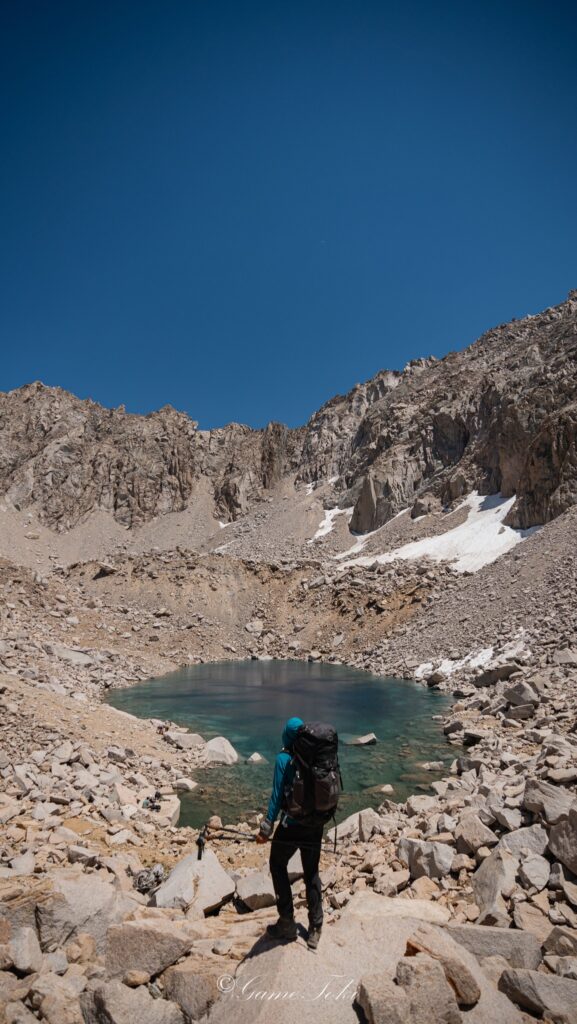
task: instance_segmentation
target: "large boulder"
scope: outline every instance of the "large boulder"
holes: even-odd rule
[[[534,935],[516,930],[473,924],[449,924],[447,930],[452,938],[480,960],[492,956],[501,956],[513,967],[525,968],[534,970],[540,965],[542,957],[540,943]]]
[[[551,829],[549,839],[549,849],[552,855],[572,872],[577,875],[577,803],[575,803],[570,810],[567,818],[561,821]]]
[[[523,860],[519,869],[519,877],[523,885],[527,888],[534,888],[538,891],[543,890],[549,881],[550,873],[550,864],[547,859],[538,854],[529,854]]]
[[[362,978],[357,988],[355,1001],[362,1010],[367,1024],[410,1024],[410,1004],[406,991],[385,974],[381,972],[366,975]]]
[[[48,653],[52,654],[64,661],[76,667],[87,667],[95,665],[94,658],[90,656],[83,651],[75,648],[69,648],[57,643],[44,645]]]
[[[383,921],[390,919],[409,918],[416,921],[421,921],[441,925],[446,924],[450,917],[449,911],[438,903],[417,899],[408,899],[402,896],[389,897],[377,894],[369,890],[362,890],[354,894],[347,906],[344,921],[354,917],[366,922],[376,919]]]
[[[545,953],[563,956],[572,956],[577,957],[577,930],[562,926],[555,926],[549,934],[544,944]]]
[[[453,989],[447,980],[443,968],[439,962],[431,957],[421,954],[414,957],[400,959],[396,973],[396,983],[405,990],[409,1003],[409,1024],[429,1024],[433,1021],[439,1024],[461,1024],[462,1018]]]
[[[481,671],[473,680],[474,685],[479,688],[491,686],[500,681],[508,679],[514,672],[518,670],[518,666],[513,663],[505,663],[498,665],[488,667]]]
[[[548,1020],[561,1021],[565,1024],[577,1024],[577,981],[553,975],[549,975],[536,971],[517,969],[511,969],[503,972],[499,981],[499,989],[520,1007],[536,1015],[543,1016]]]
[[[527,901],[517,903],[514,908],[513,915],[513,919],[515,924],[518,929],[531,933],[542,943],[545,942],[553,927],[547,915],[537,906]]]
[[[416,879],[425,876],[432,878],[441,878],[450,873],[455,851],[452,846],[444,843],[424,841],[407,837],[402,837],[398,845],[398,858],[408,866],[412,878]]]
[[[158,907],[186,909],[193,906],[206,914],[216,909],[234,894],[235,883],[220,865],[217,857],[211,849],[205,849],[202,859],[198,860],[195,854],[187,856],[175,866],[164,883],[158,888],[153,898],[154,905]]]
[[[425,794],[414,794],[407,799],[405,806],[406,812],[409,817],[424,814],[431,812],[437,807],[438,803],[437,797]]]
[[[164,738],[170,743],[179,749],[188,750],[204,746],[205,741],[201,735],[195,733],[175,731],[169,731],[164,734]]]
[[[174,794],[163,796],[159,811],[154,812],[159,825],[169,827],[177,825],[180,817],[181,805],[179,798]]]
[[[506,687],[503,694],[504,698],[513,706],[524,706],[532,704],[539,705],[541,698],[537,691],[532,687],[530,683],[524,680],[519,680]]]
[[[63,977],[49,971],[33,976],[28,994],[31,1001],[40,1011],[41,1019],[49,1024],[82,1024],[82,1018],[79,998],[86,986],[87,979],[84,975],[71,973]]]
[[[553,785],[540,779],[527,779],[523,799],[524,809],[543,817],[548,824],[553,825],[568,817],[571,807],[575,802],[575,796],[562,787]]]
[[[513,854],[514,856],[519,857],[525,852],[541,855],[545,853],[548,843],[548,836],[546,830],[541,826],[537,824],[531,826],[518,829],[502,837],[499,843],[499,848],[507,851]]]
[[[577,648],[565,648],[554,651],[553,660],[557,665],[573,667],[577,667]]]
[[[37,1019],[20,1000],[16,1002],[10,1002],[6,1004],[5,1013],[5,1018],[6,1024],[37,1024]],[[1,1002],[0,1009],[1,1011]]]
[[[250,910],[255,910],[275,905],[275,893],[271,877],[269,872],[261,871],[254,871],[249,874],[241,878],[237,879],[236,886],[237,895]]]
[[[498,844],[498,838],[492,830],[486,826],[474,812],[470,812],[463,815],[460,820],[455,831],[455,839],[458,853],[475,853],[480,847],[485,846],[490,847]]]
[[[10,797],[6,794],[0,793],[0,825],[4,825],[10,820],[15,817],[20,813],[20,805],[18,801]]]
[[[359,822],[359,812],[354,812],[336,826],[327,831],[327,837],[332,843],[336,837],[337,841],[347,838],[348,839],[356,838],[358,836]]]
[[[427,924],[421,924],[407,940],[406,955],[410,956],[423,953],[439,961],[443,969],[445,976],[455,993],[459,1006],[469,1008],[477,1004],[481,994],[480,986],[465,961],[465,956],[448,932],[443,932],[439,929]]]
[[[127,987],[119,981],[115,980],[96,987],[93,991],[85,992],[81,997],[82,1012],[85,1024],[149,1024],[184,1024],[185,1019],[181,1010],[175,1003],[160,999],[154,999],[145,987],[133,989]]]
[[[38,972],[42,968],[43,957],[36,931],[31,928],[24,927],[17,930],[11,939],[9,945],[10,956],[15,969],[22,974],[28,974]]]
[[[522,822],[522,815],[519,807],[509,807],[502,803],[499,798],[487,798],[487,809],[501,827],[508,831],[514,831],[520,829]]]
[[[71,871],[59,871],[52,876],[53,892],[47,899],[38,902],[36,912],[40,941],[44,951],[54,951],[82,932],[88,932],[95,940],[98,954],[104,951],[107,931],[110,926],[121,920],[131,911],[138,907],[139,903],[126,894],[118,892],[114,885],[94,874],[88,879],[84,873],[76,874]]]
[[[191,958],[171,967],[162,976],[165,996],[179,1005],[185,1013],[187,1020],[195,1021],[205,1016],[219,995],[218,982],[218,976],[201,968],[197,958]]]
[[[379,814],[371,808],[367,808],[359,812],[358,820],[359,836],[360,842],[368,842],[374,833],[380,833],[383,829],[383,820]]]
[[[140,971],[152,978],[173,964],[190,950],[195,939],[201,937],[203,933],[190,922],[153,917],[127,921],[111,927],[108,932],[106,951],[106,966],[108,977],[123,979],[129,971]]]
[[[207,742],[204,749],[208,762],[230,765],[239,762],[239,755],[230,742],[224,736],[218,736]]]
[[[509,852],[500,848],[500,844],[482,863],[472,877],[471,882],[476,903],[480,910],[479,924],[494,925],[498,927],[509,927],[510,922],[504,897],[509,897],[515,889],[516,874],[518,866],[518,860]]]

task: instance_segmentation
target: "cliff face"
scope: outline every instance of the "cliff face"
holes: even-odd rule
[[[463,352],[450,354],[442,360],[415,360],[401,375],[379,375],[362,389],[359,415],[355,422],[356,389],[343,399],[332,401],[309,422],[302,456],[317,452],[332,434],[335,439],[320,468],[320,475],[338,471],[343,492],[339,504],[355,504],[350,529],[362,533],[379,527],[402,508],[437,500],[445,504],[472,490],[518,496],[509,518],[509,525],[525,528],[551,520],[577,501],[577,291],[565,303],[541,314],[495,328]],[[301,476],[319,474],[319,460],[308,457],[299,470]]]
[[[0,397],[0,490],[6,503],[21,509],[33,504],[46,524],[61,531],[70,528],[94,509],[104,509],[129,528],[156,516],[185,509],[192,500],[202,478],[208,477],[213,487],[216,510],[234,516],[243,510],[249,495],[265,486],[261,455],[266,435],[235,423],[214,431],[198,431],[196,423],[184,414],[167,407],[147,416],[128,415],[121,409],[108,410],[90,401],[81,401],[62,391],[35,383]]]
[[[110,410],[37,382],[0,396],[0,497],[6,505],[19,508],[34,506],[43,521],[54,529],[67,530],[95,509],[104,509],[129,528],[162,514],[187,508],[201,490],[213,493],[214,514],[235,519],[278,484],[289,479],[301,484],[334,479],[334,501],[355,507],[350,528],[361,533],[374,529],[403,508],[415,505],[416,511],[432,502],[446,503],[472,490],[518,496],[508,523],[522,528],[549,521],[577,501],[577,291],[564,303],[541,314],[497,327],[464,351],[436,360],[414,360],[402,373],[386,371],[326,403],[304,427],[293,431],[275,422],[260,432],[238,424],[201,432],[193,420],[168,406],[148,416],[128,415],[122,408]]]

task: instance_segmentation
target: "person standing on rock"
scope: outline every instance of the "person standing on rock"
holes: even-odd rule
[[[256,843],[264,843],[271,839],[270,867],[279,915],[278,921],[266,929],[273,939],[291,941],[297,938],[292,893],[287,864],[296,851],[300,850],[308,908],[309,925],[307,946],[316,951],[320,939],[323,920],[322,893],[319,866],[324,822],[334,815],[340,790],[340,774],[337,755],[337,736],[332,727],[316,723],[307,727],[299,717],[292,717],[286,722],[282,735],[283,748],[276,758],[272,791],[266,817],[261,823]],[[313,763],[322,782],[313,784],[310,769]],[[274,824],[281,809],[281,819],[273,835]]]

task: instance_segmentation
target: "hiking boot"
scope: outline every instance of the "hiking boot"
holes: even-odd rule
[[[307,944],[308,948],[314,951],[317,950],[321,935],[321,926],[314,926],[309,928],[307,940]]]
[[[279,917],[278,921],[274,924],[267,926],[267,935],[276,940],[292,941],[296,939],[298,933],[296,923],[293,918],[285,918]]]

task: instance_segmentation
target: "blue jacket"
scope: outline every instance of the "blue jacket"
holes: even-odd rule
[[[272,824],[276,819],[281,808],[285,787],[291,782],[294,776],[294,768],[290,763],[292,759],[292,746],[298,730],[304,723],[299,717],[292,717],[286,722],[282,736],[283,750],[276,756],[271,797],[269,803],[266,817]],[[287,824],[295,824],[294,820],[287,816]]]

